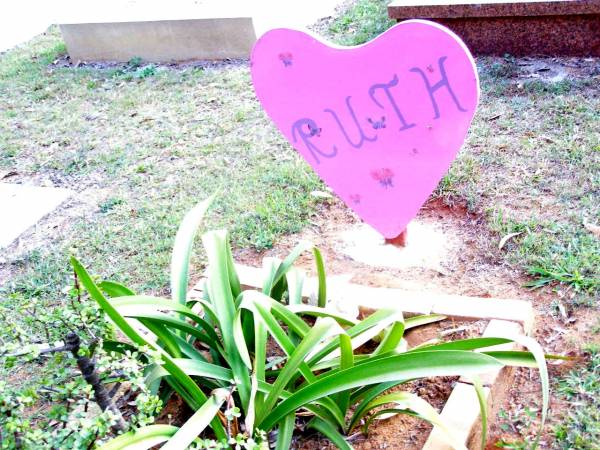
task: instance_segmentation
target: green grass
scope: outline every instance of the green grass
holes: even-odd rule
[[[561,449],[595,449],[600,441],[600,411],[597,407],[600,403],[600,349],[596,347],[589,347],[589,359],[585,367],[576,369],[558,383],[558,390],[568,404],[563,413],[562,422],[554,428],[555,447]]]
[[[387,4],[390,2],[386,0],[357,0],[349,7],[343,10],[340,15],[334,18],[329,25],[327,32],[329,38],[342,45],[357,45],[365,43],[383,32],[393,25],[396,22],[388,18],[387,13]]]
[[[225,64],[207,68],[170,69],[131,63],[123,67],[79,68],[48,66],[64,52],[64,46],[55,30],[26,47],[0,56],[0,97],[4,112],[0,117],[0,169],[19,173],[11,181],[50,179],[56,185],[78,191],[77,209],[82,212],[55,238],[33,252],[13,256],[3,265],[10,275],[2,281],[0,305],[30,338],[44,339],[40,325],[24,319],[32,310],[23,306],[33,301],[37,309],[62,305],[62,288],[71,281],[67,256],[74,251],[99,275],[119,279],[142,291],[160,293],[166,290],[169,258],[176,229],[186,209],[217,191],[217,200],[207,221],[212,228],[228,227],[237,248],[252,247],[259,250],[271,247],[280,235],[300,231],[317,207],[317,199],[309,193],[322,187],[321,182],[268,121],[254,97],[247,65]],[[2,327],[0,337],[11,338],[11,331]],[[52,330],[53,338],[58,338],[63,328]],[[201,269],[202,255],[197,254],[197,270]]]
[[[600,241],[585,229],[582,222],[575,217],[572,221],[558,222],[538,222],[534,216],[526,221],[520,222],[504,216],[501,209],[489,214],[490,227],[500,236],[506,236],[512,233],[520,233],[505,245],[509,260],[516,264],[522,265],[534,279],[525,284],[532,288],[562,284],[568,286],[581,296],[575,296],[575,301],[589,300],[600,289],[600,278],[597,270],[600,265]]]

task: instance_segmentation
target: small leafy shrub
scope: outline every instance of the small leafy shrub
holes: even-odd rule
[[[548,378],[544,355],[537,343],[529,338],[515,337],[518,342],[529,348],[530,352],[485,350],[491,346],[511,342],[511,339],[489,337],[429,343],[409,349],[403,334],[407,329],[441,320],[443,316],[432,315],[404,318],[401,311],[392,308],[382,309],[362,320],[347,316],[327,307],[326,279],[320,251],[307,243],[299,244],[284,261],[268,258],[262,291],[242,290],[225,231],[212,231],[204,234],[203,241],[209,264],[201,298],[190,299],[187,294],[190,255],[196,230],[210,202],[206,200],[188,213],[178,231],[171,263],[171,299],[138,295],[125,286],[112,282],[94,280],[75,257],[71,262],[81,284],[128,340],[103,340],[105,351],[137,353],[145,367],[145,382],[151,394],[156,394],[166,402],[176,392],[194,412],[181,427],[158,424],[136,428],[104,444],[103,449],[147,448],[164,443],[163,449],[204,448],[216,445],[237,448],[267,448],[271,440],[277,449],[289,449],[295,429],[314,429],[327,437],[340,449],[352,448],[344,438],[360,425],[364,432],[375,421],[398,414],[409,414],[438,425],[454,448],[465,449],[431,405],[415,394],[390,389],[416,379],[437,376],[473,376],[481,400],[484,396],[475,375],[507,365],[538,367],[542,383],[542,427],[545,419],[548,401]],[[318,275],[316,306],[303,301],[304,274],[292,264],[304,251],[313,251]],[[482,406],[483,440],[485,445],[486,409]]]
[[[90,448],[97,441],[112,435],[112,428],[116,425],[117,417],[109,411],[102,412],[95,403],[92,387],[80,376],[70,369],[75,365],[72,358],[63,353],[54,354],[52,363],[55,370],[52,376],[40,382],[40,386],[17,389],[0,380],[0,449],[81,449]],[[94,356],[97,370],[100,375],[100,381],[117,387],[115,394],[121,384],[126,384],[123,398],[128,398],[130,414],[126,415],[130,426],[137,427],[145,426],[153,422],[162,405],[160,399],[150,392],[144,381],[142,367],[136,354],[122,355],[116,357],[101,349],[97,349]],[[27,356],[32,363],[41,356],[28,351]],[[48,409],[36,407],[40,401],[45,405],[53,405]],[[90,349],[81,349],[85,352]]]
[[[152,64],[151,64],[144,66],[137,69],[133,74],[134,78],[136,78],[141,79],[150,77],[155,75],[157,71],[156,66]]]
[[[151,77],[157,74],[160,70],[155,64],[149,64],[143,65],[143,59],[139,57],[132,57],[126,65],[121,68],[117,69],[113,72],[114,76],[129,81],[136,79],[139,80]]]
[[[134,57],[133,57],[128,61],[128,65],[131,69],[135,69],[139,68],[142,64],[143,63],[143,59],[141,57],[137,56]]]

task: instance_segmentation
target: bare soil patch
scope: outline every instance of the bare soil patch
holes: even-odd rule
[[[375,267],[353,260],[341,251],[342,241],[340,234],[358,224],[361,220],[338,200],[333,200],[322,208],[322,212],[311,220],[310,224],[301,234],[282,238],[274,248],[265,252],[257,252],[251,249],[239,250],[236,255],[236,261],[254,266],[266,256],[283,258],[301,239],[311,241],[321,250],[325,258],[328,275],[351,275],[350,282],[372,286],[382,286],[406,289],[423,290],[482,297],[493,297],[508,298],[515,297],[522,291],[518,272],[503,264],[501,254],[493,249],[499,239],[484,228],[485,220],[481,215],[470,212],[462,205],[447,206],[440,199],[430,201],[423,206],[416,220],[433,225],[453,238],[449,241],[449,251],[445,252],[447,258],[438,270],[428,267]],[[313,270],[311,259],[307,256],[298,263],[308,271]]]

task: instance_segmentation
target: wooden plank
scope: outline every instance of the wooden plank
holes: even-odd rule
[[[533,309],[530,303],[524,300],[473,297],[417,291],[412,291],[394,288],[372,287],[350,283],[344,281],[348,276],[328,277],[328,295],[339,304],[350,310],[357,308],[364,313],[386,307],[395,307],[407,313],[418,314],[428,314],[435,313],[475,320],[484,319],[497,319],[518,322],[522,325],[526,333],[530,333],[533,322]],[[242,286],[247,289],[254,289],[262,287],[264,277],[262,269],[244,265],[236,264],[236,269]],[[317,281],[313,278],[307,278],[303,291],[303,296],[309,299],[316,297]],[[195,286],[194,290],[201,290],[202,280]]]
[[[472,385],[458,382],[452,392],[441,413],[441,417],[445,424],[453,431],[456,438],[461,442],[468,444],[477,427],[480,426],[480,407],[478,398],[475,389]],[[422,450],[453,450],[453,447],[449,444],[445,434],[438,427],[434,427]],[[490,388],[484,387],[484,395],[489,404],[491,397]]]
[[[442,411],[442,417],[447,424],[456,429],[457,435],[469,448],[479,448],[481,437],[481,425],[480,408],[475,389],[472,384],[472,379],[468,377],[461,377],[448,400]],[[483,384],[489,417],[493,416],[498,406],[504,397],[508,386],[514,374],[514,369],[510,367],[505,367],[498,370],[478,375]],[[523,330],[521,325],[515,322],[498,320],[491,320],[483,333],[483,337],[504,337],[509,338],[521,334]],[[448,450],[452,448],[447,442],[442,432],[435,427],[422,450]],[[516,344],[510,343],[487,348],[485,350],[511,350],[517,348]]]
[[[497,320],[491,320],[481,336],[486,337],[490,337],[513,338],[523,334],[522,326],[516,322]],[[507,366],[478,376],[483,385],[494,388],[498,383],[503,384],[502,380],[508,378],[511,374],[513,368]],[[484,351],[508,351],[518,349],[518,344],[514,343],[508,343],[491,347],[485,348]],[[472,384],[472,378],[464,376],[460,378],[460,382]]]
[[[0,221],[0,249],[9,246],[26,231],[33,228],[38,222],[51,213],[76,192],[67,189],[50,187],[42,187],[8,183],[1,182],[0,187],[0,210],[4,219]],[[39,232],[40,236],[46,231],[41,228]]]
[[[534,313],[531,303],[527,301],[511,299],[487,298],[469,297],[457,295],[439,295],[434,302],[432,313],[448,315],[455,317],[475,318],[484,319],[497,319],[521,323],[526,333],[530,333],[533,325]]]

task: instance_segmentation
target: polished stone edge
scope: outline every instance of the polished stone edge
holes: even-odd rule
[[[429,4],[419,5],[408,5],[402,0],[396,0],[388,5],[388,16],[395,19],[425,18],[434,19],[447,18],[502,17],[554,16],[583,15],[589,14],[594,15],[600,14],[600,0],[570,0],[548,1],[529,1],[498,3],[466,3],[458,4],[451,2],[434,5]]]

